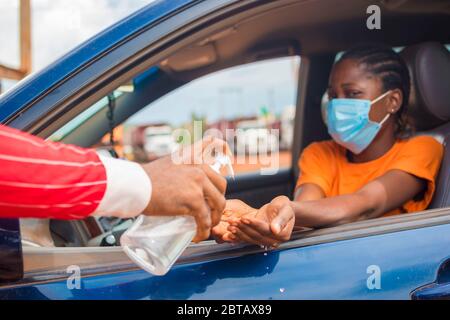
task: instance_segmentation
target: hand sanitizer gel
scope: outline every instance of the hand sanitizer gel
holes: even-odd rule
[[[140,215],[133,224],[122,236],[120,241],[124,251],[129,257],[133,261],[139,266],[148,272],[157,275],[165,275],[183,252],[191,242],[195,235],[197,230],[197,226],[195,220],[192,216],[148,216]],[[217,155],[215,163],[210,167],[214,170],[219,173],[222,166],[226,166],[230,175],[234,178],[234,174],[230,158],[224,155]]]

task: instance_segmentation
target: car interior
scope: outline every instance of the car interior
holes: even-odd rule
[[[174,44],[166,49],[158,64],[148,67],[124,84],[133,86],[132,92],[124,91],[115,98],[114,121],[115,125],[122,123],[142,109],[170,92],[206,75],[235,66],[282,57],[297,56],[301,58],[298,87],[291,167],[269,176],[250,173],[237,176],[235,180],[228,180],[227,199],[240,199],[255,207],[259,207],[280,195],[293,196],[294,186],[299,173],[296,165],[301,151],[312,142],[330,139],[322,119],[321,106],[322,97],[327,87],[329,73],[337,54],[360,42],[380,42],[403,48],[401,53],[408,65],[412,79],[412,90],[409,106],[410,116],[414,123],[418,134],[432,135],[445,146],[450,142],[450,53],[446,44],[450,44],[450,5],[442,1],[384,1],[381,30],[370,30],[365,27],[366,8],[374,1],[346,1],[330,8],[329,1],[303,1],[283,0],[252,7],[247,10],[238,12],[190,34],[182,44]],[[82,221],[22,221],[23,246],[85,247],[117,246],[119,237],[132,224],[131,220],[92,217]],[[60,141],[86,147],[94,146],[111,129],[107,115],[108,103],[87,115],[80,110],[79,115],[84,114],[84,119],[61,137]],[[437,181],[436,193],[428,210],[450,207],[450,151],[447,146]],[[310,236],[312,231],[294,233],[293,239]],[[402,217],[379,219],[388,222]],[[58,124],[61,129],[70,122]],[[98,96],[97,101],[104,97]]]

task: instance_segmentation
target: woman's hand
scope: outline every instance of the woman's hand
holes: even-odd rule
[[[240,218],[245,217],[254,217],[258,210],[248,205],[242,201],[235,199],[227,200],[222,216],[221,220],[219,224],[213,228],[211,233],[214,238],[218,243],[229,242],[233,242],[237,240],[236,236],[232,235],[234,234],[228,230],[230,220],[231,221],[239,221]]]
[[[229,236],[236,239],[232,241],[239,241],[272,247],[276,247],[282,242],[288,241],[290,239],[295,222],[295,214],[288,197],[281,196],[276,198],[256,212],[256,215],[243,215],[237,219],[233,217],[228,220],[229,225],[227,230],[233,233]]]

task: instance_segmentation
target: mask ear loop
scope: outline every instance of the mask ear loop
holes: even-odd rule
[[[371,105],[372,105],[377,102],[379,101],[388,95],[391,91],[392,90],[388,90],[388,91],[378,97],[372,101],[371,100]],[[388,113],[379,124],[381,126],[385,123],[390,116],[392,114]]]
[[[371,100],[371,105],[372,105],[377,102],[379,101],[388,95],[391,91],[392,90],[389,90],[387,91],[383,94],[378,97],[372,101]]]
[[[387,121],[391,114],[389,113],[388,113],[379,124],[381,126]]]

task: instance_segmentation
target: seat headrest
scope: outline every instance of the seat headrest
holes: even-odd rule
[[[409,68],[411,79],[411,93],[408,106],[408,113],[417,130],[426,130],[431,129],[444,123],[450,121],[450,53],[443,45],[437,42],[425,42],[405,48],[401,54]]]

